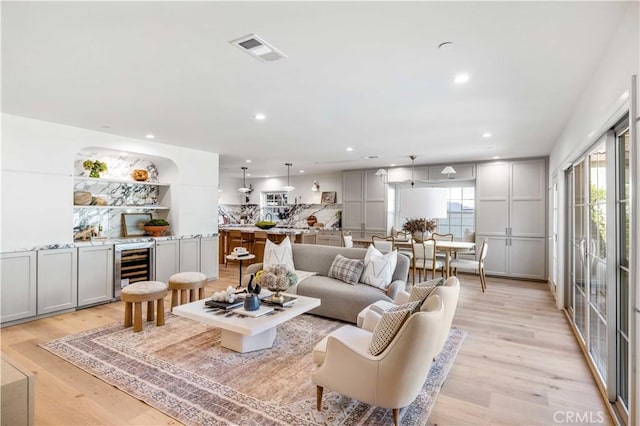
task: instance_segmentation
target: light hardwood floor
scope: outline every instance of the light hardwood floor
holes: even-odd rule
[[[564,315],[556,309],[546,284],[493,278],[489,277],[487,293],[482,295],[477,277],[461,275],[461,296],[453,325],[469,331],[431,414],[430,423],[441,425],[545,425],[567,423],[568,413],[590,413],[592,419],[599,419],[598,412],[604,416],[604,424],[613,424]],[[39,343],[100,326],[123,320],[124,303],[118,302],[4,328],[0,332],[3,352],[34,373],[36,377],[36,425],[100,424],[105,425],[137,425],[178,424],[175,420],[165,415],[38,347]],[[220,280],[208,284],[207,294],[237,283],[237,268],[220,265]]]

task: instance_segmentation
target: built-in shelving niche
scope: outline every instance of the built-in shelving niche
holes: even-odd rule
[[[117,152],[99,149],[88,149],[77,153],[74,163],[73,191],[89,191],[95,199],[99,198],[105,201],[107,205],[74,205],[73,214],[74,234],[92,226],[97,230],[102,226],[102,236],[109,238],[115,238],[122,237],[121,220],[121,213],[149,213],[155,218],[162,218],[170,221],[170,183],[160,181],[160,171],[156,164],[164,160],[143,158],[141,154]],[[101,178],[93,178],[88,176],[88,171],[83,169],[83,162],[88,159],[101,161],[107,164],[107,171],[101,174]],[[146,182],[135,181],[130,174],[137,169],[147,170],[149,177]]]

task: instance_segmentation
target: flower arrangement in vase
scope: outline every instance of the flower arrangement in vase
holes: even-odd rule
[[[100,178],[100,173],[107,172],[107,163],[97,160],[91,161],[93,160],[85,160],[83,163],[83,168],[90,171],[89,176],[93,178]]]
[[[428,233],[432,233],[436,229],[437,225],[435,220],[431,219],[428,220],[423,218],[417,219],[409,219],[403,224],[402,229],[404,231],[411,234],[415,239],[419,239],[424,240],[424,234],[428,232]]]
[[[295,285],[298,281],[298,276],[294,271],[290,270],[284,265],[279,264],[264,269],[257,272],[255,276],[255,283],[260,285],[261,287],[266,288],[274,293],[271,298],[272,301],[276,303],[282,303],[284,297],[279,293],[286,291],[290,286]]]

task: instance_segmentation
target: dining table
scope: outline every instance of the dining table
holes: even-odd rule
[[[436,240],[436,251],[441,252],[445,254],[445,276],[448,277],[451,275],[450,266],[450,261],[452,256],[456,256],[460,252],[465,252],[473,250],[476,245],[474,242],[442,240]],[[394,242],[395,246],[400,250],[407,249],[411,249],[411,244],[414,243],[410,240],[400,240],[396,239]],[[371,238],[353,238],[354,246],[366,247],[373,242]]]

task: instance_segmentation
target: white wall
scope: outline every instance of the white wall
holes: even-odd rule
[[[549,165],[550,177],[561,167],[566,163],[574,160],[601,136],[617,121],[628,108],[628,98],[622,96],[630,90],[631,75],[639,73],[639,57],[638,2],[632,2],[609,46],[598,67],[594,72],[574,111],[563,132],[557,140],[551,153]]]
[[[342,172],[335,172],[334,173],[318,174],[309,173],[302,175],[290,176],[290,184],[296,188],[291,191],[289,197],[290,203],[294,203],[294,198],[298,198],[298,204],[320,204],[321,192],[328,191],[333,191],[337,192],[337,202],[342,203]],[[246,178],[246,185],[252,184],[254,189],[250,197],[250,204],[260,204],[260,194],[263,192],[281,191],[283,186],[287,185],[287,177],[262,178]],[[230,178],[221,174],[220,179],[222,192],[220,194],[220,204],[241,204],[244,202],[243,197],[236,189],[242,185],[242,178]],[[320,191],[314,193],[311,189],[315,179],[320,186]]]
[[[92,147],[123,151],[130,153],[168,158],[175,164],[178,172],[167,181],[171,184],[171,208],[172,226],[174,233],[180,235],[217,232],[218,154],[190,149],[143,140],[134,139],[6,114],[2,114],[1,183],[2,190],[0,228],[0,251],[9,251],[46,244],[73,243],[73,165],[76,154],[82,149]]]
[[[565,251],[567,232],[565,217],[566,211],[564,198],[567,191],[564,180],[564,169],[618,121],[622,118],[629,108],[629,93],[632,74],[638,75],[640,70],[638,17],[639,13],[638,2],[633,2],[622,20],[607,49],[575,108],[574,112],[554,146],[549,159],[549,185],[552,185],[554,175],[558,175],[560,201],[559,210],[559,283],[556,295],[556,302],[558,309],[564,306],[565,275],[569,264]],[[548,202],[549,218],[551,219],[553,204]],[[548,265],[552,267],[550,251]],[[635,223],[636,228],[640,223]]]

